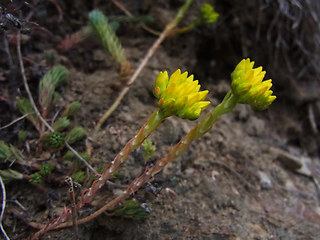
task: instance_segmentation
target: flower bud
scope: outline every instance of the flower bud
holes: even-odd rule
[[[232,82],[231,84],[232,92],[238,99],[238,103],[247,104],[258,110],[263,110],[267,108],[277,97],[271,94],[274,92],[269,89],[273,86],[272,85],[271,79],[263,81],[263,79],[266,73],[265,71],[262,71],[262,67],[254,68],[254,61],[250,62],[250,58],[244,59],[238,64],[234,70],[231,75]]]

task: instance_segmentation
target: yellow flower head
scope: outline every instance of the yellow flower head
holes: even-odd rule
[[[188,76],[188,72],[181,73],[180,69],[172,74],[169,79],[167,72],[160,72],[157,77],[153,91],[156,98],[159,99],[158,104],[161,111],[168,115],[175,115],[181,118],[185,119],[194,120],[198,118],[203,110],[207,108],[210,103],[209,101],[203,101],[206,97],[208,93],[207,89],[204,91],[200,91],[200,86],[197,80],[194,81],[193,75]]]
[[[232,81],[231,86],[233,94],[238,97],[238,103],[249,104],[254,108],[258,110],[263,110],[267,108],[277,97],[271,94],[274,92],[269,89],[273,86],[272,85],[271,79],[263,81],[263,79],[266,73],[265,71],[262,71],[262,67],[253,68],[254,62],[247,58],[242,60],[236,67],[231,76]]]

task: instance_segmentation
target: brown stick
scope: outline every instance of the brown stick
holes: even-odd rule
[[[49,130],[53,132],[54,130],[46,121],[41,115],[35,103],[33,98],[26,78],[24,65],[23,63],[21,51],[21,34],[19,30],[17,37],[17,51],[19,63],[24,86],[28,96],[28,98],[33,108],[35,113],[40,120]]]
[[[22,116],[14,120],[8,124],[2,127],[0,127],[0,130],[2,130],[9,127],[19,121],[27,117],[29,115],[33,113],[27,113]]]
[[[2,191],[2,204],[0,218],[0,227],[1,231],[5,238],[6,239],[10,239],[6,233],[5,229],[3,227],[2,222],[4,213],[6,206],[6,191],[5,186],[1,177],[0,175],[0,183]]]

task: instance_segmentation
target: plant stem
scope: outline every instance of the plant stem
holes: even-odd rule
[[[222,115],[227,113],[233,110],[237,103],[237,98],[232,94],[231,89],[225,97],[222,102],[211,111],[207,113],[195,127],[170,150],[166,157],[159,159],[153,167],[148,170],[146,170],[144,174],[137,180],[137,183],[142,184],[149,180],[156,174],[163,170],[166,165],[171,161],[177,158],[180,154],[186,150],[193,141],[201,137],[211,129],[214,124]]]
[[[77,220],[78,222],[78,214],[76,208],[76,203],[74,189],[74,185],[73,181],[71,177],[66,177],[66,180],[65,180],[69,185],[69,193],[71,204],[72,216],[72,220],[74,231],[74,238],[77,240],[79,240],[79,236],[78,225]]]
[[[211,129],[213,125],[222,115],[227,113],[233,110],[237,103],[237,99],[230,90],[221,103],[215,108],[212,111],[207,113],[195,127],[170,150],[166,157],[159,159],[153,167],[149,168],[147,167],[143,174],[139,177],[132,181],[128,188],[120,195],[109,202],[98,210],[92,214],[78,221],[78,224],[83,224],[95,218],[107,210],[111,209],[117,206],[123,202],[132,194],[141,188],[145,183],[153,180],[154,175],[158,173],[163,170],[166,165],[171,161],[177,158],[182,152],[186,150],[191,143],[202,136]],[[66,222],[58,225],[53,229],[63,228],[72,226],[72,222]]]
[[[148,121],[142,126],[137,135],[127,142],[127,143],[114,159],[105,169],[103,173],[98,180],[96,180],[88,190],[84,194],[78,207],[82,207],[83,205],[92,201],[96,194],[99,190],[104,185],[107,180],[111,178],[113,174],[117,171],[122,163],[129,157],[130,153],[140,146],[143,142],[159,125],[167,116],[161,111],[158,108],[150,117]]]
[[[127,159],[130,153],[141,145],[146,138],[154,131],[167,116],[157,109],[150,117],[148,121],[144,124],[135,137],[133,137],[117,155],[113,161],[106,167],[103,173],[98,180],[94,181],[91,187],[84,192],[83,192],[80,200],[74,209],[78,210],[87,203],[91,202],[94,198],[97,193],[102,187],[108,179],[110,179],[116,170],[118,169],[125,159]],[[33,235],[31,239],[37,239],[41,236],[46,232],[55,229],[66,227],[68,227],[69,222],[63,223],[70,217],[72,213],[71,211],[64,210],[59,217],[54,220],[41,228],[38,232]],[[132,192],[127,192],[129,193],[121,197],[121,201],[126,199],[130,194]],[[117,201],[111,201],[109,205],[112,207],[117,205]],[[77,222],[79,224],[84,223],[82,219]]]
[[[29,115],[33,113],[27,113],[22,116],[14,120],[8,124],[2,127],[0,127],[0,131],[4,129],[9,127],[19,121],[24,119],[25,118]]]
[[[52,128],[44,119],[41,115],[35,103],[30,90],[26,77],[25,72],[25,70],[22,58],[21,49],[21,34],[19,30],[17,37],[17,50],[18,58],[20,66],[21,73],[25,89],[27,93],[28,97],[29,100],[37,116],[40,120],[47,128],[51,130]],[[39,131],[41,129],[39,125],[38,128]]]

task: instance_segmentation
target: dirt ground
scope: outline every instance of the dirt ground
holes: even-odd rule
[[[91,165],[96,168],[103,166],[111,161],[128,140],[134,136],[155,108],[156,102],[151,89],[158,72],[166,70],[171,74],[178,68],[193,74],[200,82],[203,89],[209,89],[208,99],[212,102],[207,111],[219,103],[230,87],[230,74],[235,66],[242,58],[249,57],[267,70],[267,78],[272,78],[277,99],[268,110],[258,112],[245,105],[238,105],[233,112],[222,117],[210,132],[192,144],[189,149],[157,175],[153,184],[163,189],[156,197],[143,188],[132,196],[141,203],[147,203],[152,212],[147,219],[137,220],[104,214],[84,225],[79,226],[79,239],[277,239],[320,239],[320,188],[319,136],[320,102],[319,73],[309,68],[301,75],[288,71],[283,59],[299,57],[300,50],[293,48],[285,54],[274,44],[276,37],[268,26],[267,16],[273,20],[272,9],[276,7],[276,1],[261,1],[266,4],[256,6],[250,1],[241,7],[234,1],[211,1],[220,15],[218,23],[167,39],[158,49],[119,106],[98,133],[94,134],[94,128],[100,118],[114,101],[120,90],[115,85],[117,78],[116,66],[94,36],[63,52],[58,47],[62,40],[88,23],[88,13],[93,9],[99,9],[108,16],[124,16],[123,12],[110,1],[73,1],[30,1],[32,8],[14,1],[3,4],[16,15],[20,13],[22,19],[33,9],[33,15],[30,20],[40,25],[23,35],[22,49],[27,75],[32,93],[37,97],[37,86],[42,75],[51,67],[45,60],[48,53],[55,53],[54,65],[64,65],[70,72],[66,83],[58,89],[63,99],[57,106],[57,111],[76,99],[82,103],[81,111],[73,118],[73,124],[83,126],[87,132],[87,140],[92,146]],[[51,160],[57,165],[50,179],[38,185],[32,185],[25,180],[15,181],[6,184],[7,202],[3,225],[11,239],[26,238],[36,231],[25,222],[45,223],[58,216],[65,206],[70,207],[68,187],[64,182],[64,177],[72,172],[62,163],[62,152],[51,155]],[[0,35],[8,39],[10,52],[13,60],[11,65],[1,42],[0,79],[0,126],[4,126],[20,116],[15,104],[17,97],[26,95],[21,78],[15,47],[15,31]],[[138,22],[119,21],[118,35],[135,70],[157,37],[144,30]],[[132,14],[151,16],[155,21],[148,26],[160,32],[174,15],[184,1],[177,0],[145,1],[121,1]],[[150,138],[157,148],[153,161],[163,156],[194,126],[195,122],[172,117],[165,121]],[[29,141],[36,141],[38,136],[36,131],[26,119],[0,131],[0,139],[16,146],[27,155],[29,160],[36,161],[43,152],[28,152],[26,144],[17,142],[18,130],[24,129],[29,131]],[[146,165],[139,150],[132,154],[121,170],[116,182],[126,185],[142,173]],[[75,239],[72,227],[46,233],[41,239]],[[79,211],[79,219],[93,212],[99,204],[98,200],[95,207],[89,206]],[[203,1],[195,1],[186,19],[192,19]],[[99,196],[112,197],[119,189],[109,189],[105,186]],[[299,61],[293,61],[293,69],[300,68],[307,60],[301,57]],[[85,150],[85,140],[74,147],[79,151]],[[31,174],[32,170],[13,165],[25,174]],[[302,32],[305,22],[301,22],[297,29]],[[279,18],[278,26],[288,24]],[[7,164],[1,163],[1,169],[9,168]],[[295,1],[277,1],[290,4]]]

